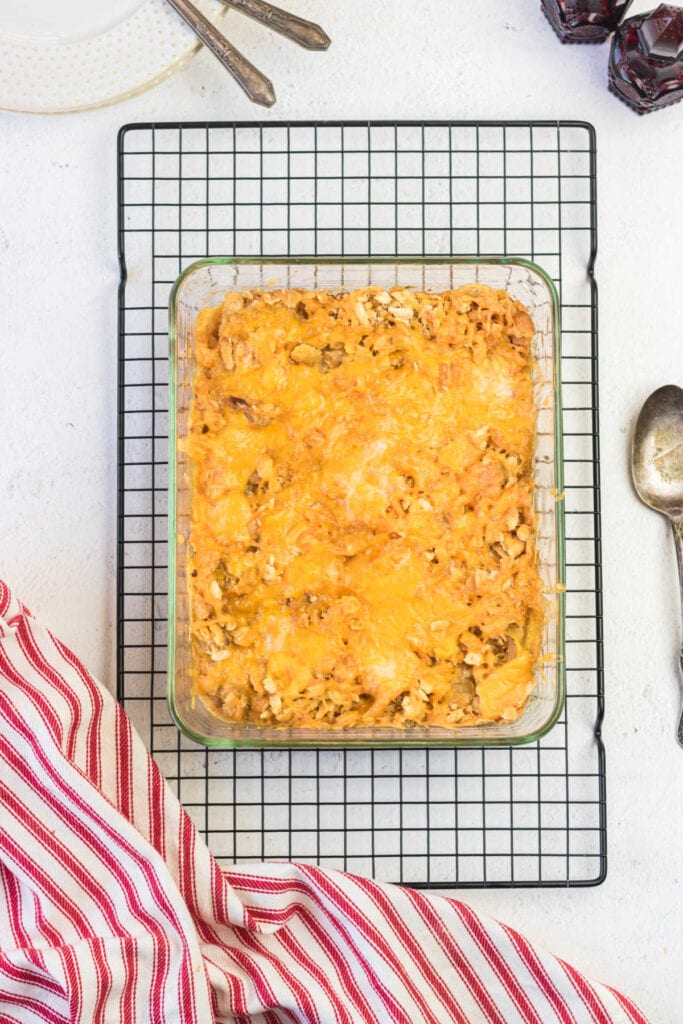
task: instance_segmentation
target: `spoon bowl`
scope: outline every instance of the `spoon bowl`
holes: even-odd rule
[[[674,385],[667,385],[654,392],[644,403],[637,420],[634,434],[631,463],[634,486],[641,499],[651,508],[667,517],[672,524],[678,564],[682,611],[683,607],[683,389]],[[683,747],[683,714],[681,714],[677,734],[678,741]],[[681,669],[683,672],[683,650],[681,656]]]
[[[683,389],[673,385],[667,385],[654,392],[643,405],[636,424],[632,455],[632,469],[634,484],[641,499],[653,509],[671,518],[683,517]]]

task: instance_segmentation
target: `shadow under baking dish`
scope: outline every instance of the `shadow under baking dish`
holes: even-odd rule
[[[540,267],[523,259],[495,258],[267,258],[206,259],[193,264],[177,279],[170,296],[168,701],[175,723],[188,738],[213,748],[254,747],[413,747],[500,746],[533,742],[546,733],[559,719],[565,700],[564,628],[565,624],[565,558],[560,367],[559,301],[552,281]],[[548,604],[540,657],[533,689],[522,714],[516,721],[450,729],[431,727],[390,728],[364,727],[342,730],[262,726],[229,722],[213,715],[193,691],[186,560],[190,526],[191,478],[189,460],[178,444],[187,434],[195,368],[193,333],[198,314],[205,307],[219,304],[228,291],[293,288],[344,291],[371,285],[439,292],[475,283],[504,290],[527,307],[534,324],[533,354],[538,370],[533,392],[536,412],[536,438],[533,465],[535,480],[534,505],[538,520],[539,567]]]

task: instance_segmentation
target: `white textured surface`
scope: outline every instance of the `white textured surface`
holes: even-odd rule
[[[232,38],[273,77],[280,101],[270,113],[250,106],[207,53],[159,88],[120,107],[55,119],[0,115],[1,416],[4,442],[0,463],[0,570],[35,611],[76,649],[100,677],[113,683],[115,630],[116,288],[116,130],[125,121],[158,119],[353,118],[574,118],[591,120],[598,130],[600,223],[599,256],[607,711],[609,867],[607,883],[596,889],[466,893],[467,902],[517,927],[592,975],[629,992],[655,1022],[679,1021],[683,1004],[683,752],[674,744],[673,727],[679,704],[676,654],[680,633],[672,545],[664,523],[634,500],[626,469],[632,419],[646,394],[664,382],[683,382],[679,307],[681,283],[683,105],[640,119],[605,91],[606,47],[561,47],[541,17],[535,0],[480,0],[475,4],[392,2],[290,0],[297,11],[323,23],[335,42],[327,55],[308,54],[236,16],[229,19]],[[648,8],[637,0],[633,12]]]

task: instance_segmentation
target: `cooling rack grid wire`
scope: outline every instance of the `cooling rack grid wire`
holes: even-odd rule
[[[163,771],[220,862],[291,858],[419,887],[594,885],[603,879],[606,866],[604,751],[600,735],[603,707],[602,625],[597,372],[595,141],[592,127],[579,123],[380,123],[151,124],[126,126],[119,138],[119,238],[121,259],[119,393],[118,695]],[[553,277],[561,298],[567,565],[567,704],[559,723],[539,743],[515,748],[443,750],[204,750],[180,736],[166,706],[168,298],[175,277],[193,261],[206,256],[396,255],[519,255],[535,260]]]

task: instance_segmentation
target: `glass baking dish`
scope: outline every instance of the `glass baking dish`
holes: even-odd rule
[[[565,697],[564,624],[565,543],[564,539],[559,306],[554,284],[540,267],[515,258],[301,258],[212,258],[194,263],[175,282],[170,301],[168,695],[172,717],[186,737],[210,747],[410,747],[498,746],[532,742],[547,732],[559,718]],[[415,726],[408,729],[368,727],[343,730],[263,727],[227,722],[213,715],[193,692],[190,670],[191,653],[186,560],[190,523],[191,479],[189,461],[179,445],[187,431],[194,373],[193,332],[198,314],[205,307],[219,304],[227,292],[252,289],[300,288],[339,291],[373,285],[440,292],[475,282],[506,290],[528,308],[536,329],[533,345],[537,369],[535,403],[537,412],[534,466],[539,559],[548,605],[540,664],[536,671],[535,685],[521,716],[515,721],[454,729]]]

